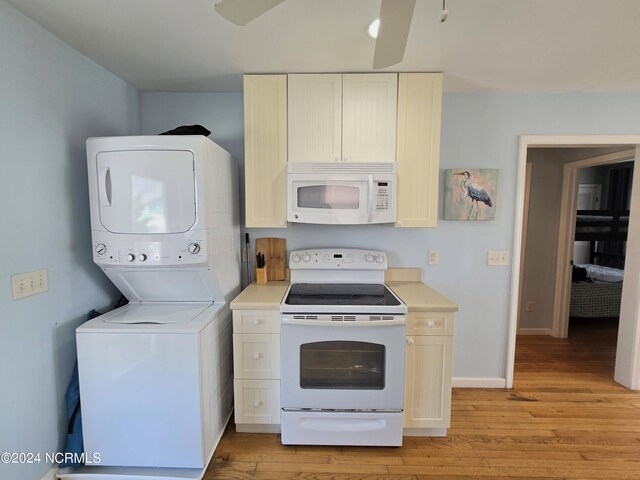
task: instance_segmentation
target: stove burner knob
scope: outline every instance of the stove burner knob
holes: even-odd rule
[[[371,263],[373,262],[374,258],[371,254],[367,254],[365,257],[366,262]]]
[[[310,255],[306,254],[304,254],[302,258],[303,262],[308,263],[311,259]]]
[[[191,254],[195,254],[199,253],[201,248],[199,244],[197,243],[192,243],[188,245],[188,250]]]
[[[376,259],[375,257],[377,263],[383,263],[384,261],[384,256],[382,255],[378,255],[377,257],[376,255]]]
[[[140,254],[138,258],[140,262],[143,262],[147,260],[147,255],[143,253],[144,254]]]
[[[106,253],[106,245],[101,243],[96,245],[95,250],[97,254],[102,255]]]
[[[129,262],[133,262],[135,259],[135,255],[130,253],[130,254],[127,255],[127,258]]]
[[[291,261],[294,263],[298,263],[300,262],[301,258],[298,254],[293,254],[291,258]]]

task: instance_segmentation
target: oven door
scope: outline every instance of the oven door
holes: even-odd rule
[[[283,317],[281,328],[281,404],[283,409],[385,410],[400,411],[403,407],[405,340],[406,319],[402,316],[392,320],[358,321],[334,321],[300,320]]]

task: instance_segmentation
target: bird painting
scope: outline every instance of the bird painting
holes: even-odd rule
[[[445,174],[445,219],[466,220],[493,220],[495,216],[495,206],[497,189],[498,169],[448,169]]]

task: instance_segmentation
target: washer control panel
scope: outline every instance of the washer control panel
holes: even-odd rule
[[[166,239],[162,241],[151,241],[137,240],[130,236],[120,239],[97,238],[94,231],[93,252],[94,262],[100,265],[125,266],[167,266],[185,264],[192,265],[207,262],[206,242],[204,236],[200,237]]]

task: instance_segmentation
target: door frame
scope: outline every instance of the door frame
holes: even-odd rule
[[[557,256],[556,254],[555,291],[552,322],[552,336],[559,338],[567,338],[569,325],[569,313],[571,282],[571,267],[570,262],[573,256],[577,202],[578,178],[580,169],[621,162],[635,158],[635,149],[629,149],[623,151],[567,163],[563,167],[563,181],[560,214],[560,219]]]
[[[525,178],[527,152],[529,148],[543,148],[564,147],[568,148],[601,147],[620,145],[636,149],[635,160],[640,165],[640,148],[636,148],[640,143],[640,135],[544,135],[538,136],[524,135],[519,137],[519,146],[517,170],[513,244],[512,246],[511,281],[507,337],[507,348],[505,377],[507,389],[513,387],[520,284],[519,285],[524,216]],[[627,244],[627,259],[631,259],[630,266],[625,273],[616,359],[615,380],[625,386],[635,390],[640,389],[640,224],[640,215],[630,216]],[[634,188],[632,192],[631,204],[640,206],[640,188]],[[635,168],[634,173],[633,185],[640,185],[640,168]],[[561,221],[560,229],[574,229],[575,227],[563,225]],[[565,176],[563,180],[563,191],[568,180]]]

